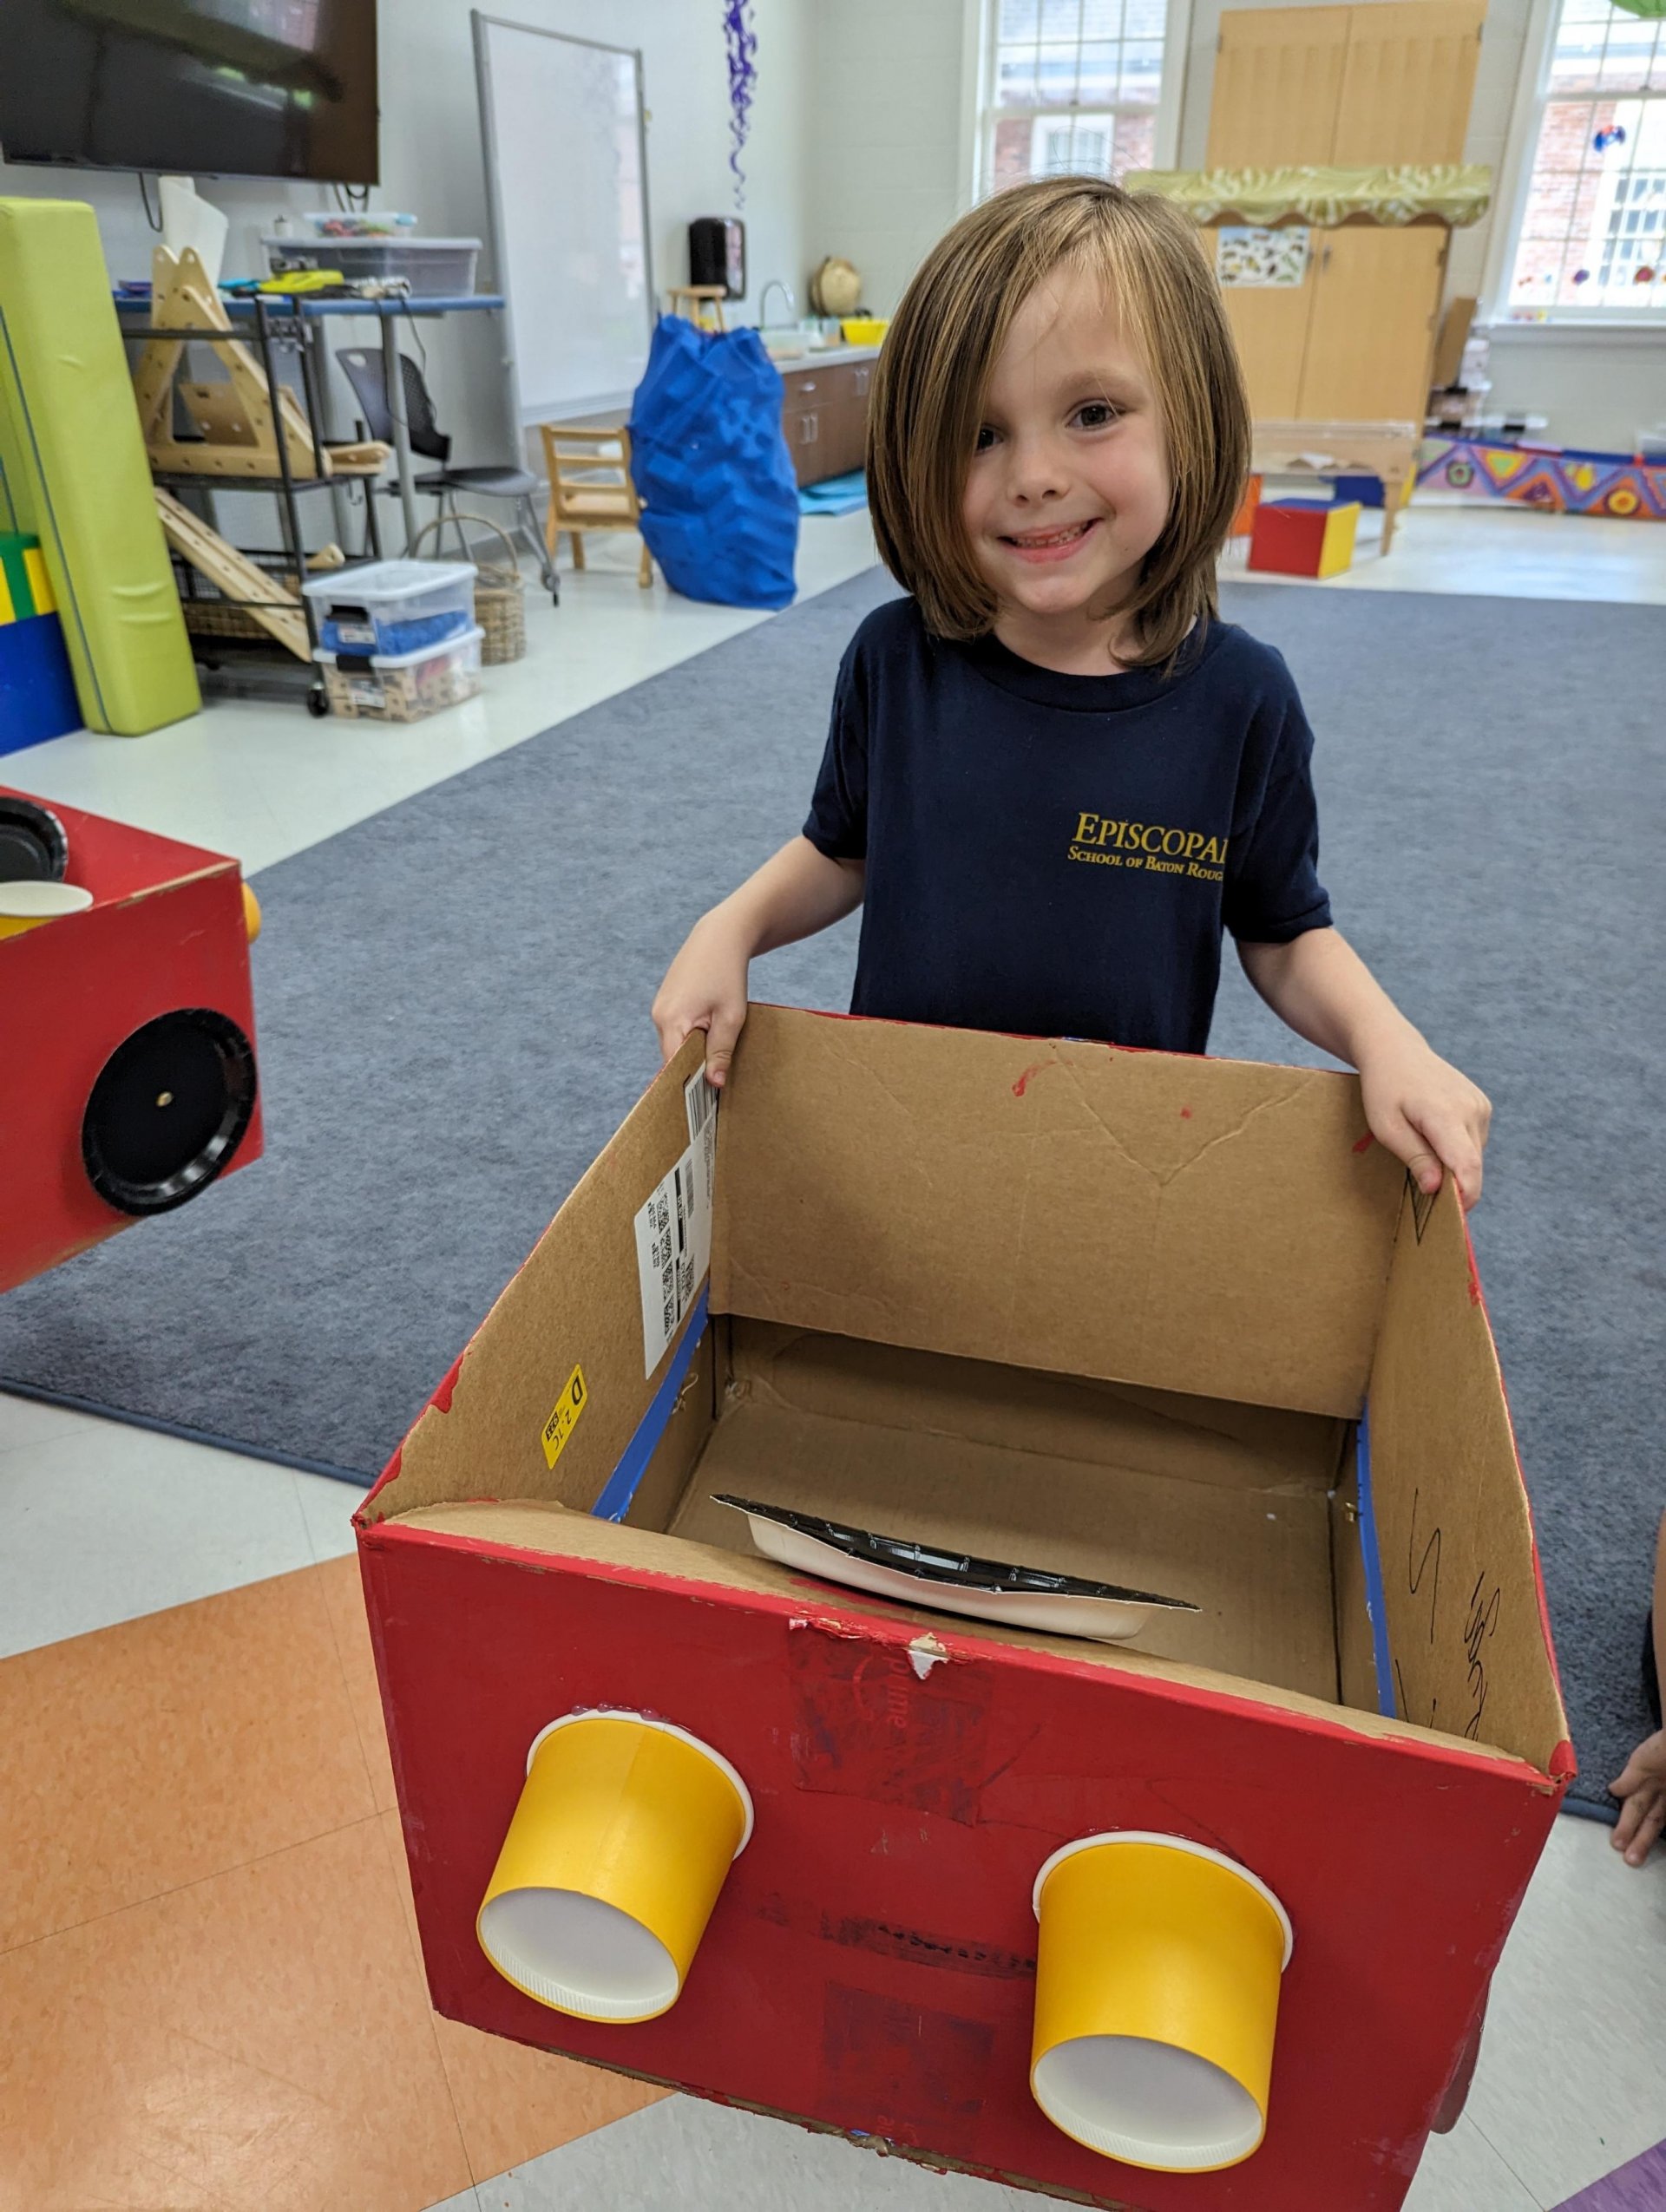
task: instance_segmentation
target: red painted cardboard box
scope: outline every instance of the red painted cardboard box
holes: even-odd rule
[[[1389,2212],[1403,2197],[1572,1769],[1524,1491],[1491,1336],[1456,1199],[1421,1200],[1365,1129],[1356,1081],[1341,1075],[753,1010],[718,1122],[708,1302],[695,1295],[704,1259],[698,1038],[639,1103],[499,1301],[358,1514],[359,1551],[431,1995],[438,2011],[489,2032],[1084,2202],[1153,2212]],[[1160,2172],[1098,2155],[1053,2126],[1029,2091],[1038,1869],[1061,1844],[1113,1830],[1155,1830],[1221,1851],[1273,1888],[1295,1932],[1279,2004],[1265,2138],[1243,2162],[1214,2172]],[[734,1764],[757,1810],[676,2004],[637,2025],[582,2021],[522,1994],[483,1955],[475,1924],[540,1729],[584,1706],[646,1711],[689,1731]],[[978,1553],[1191,1598],[1131,1648],[999,1627],[817,1582],[761,1558],[720,1490]],[[645,1279],[638,1216],[691,1186],[685,1258]]]
[[[236,861],[65,806],[50,807],[69,846],[63,880],[93,894],[89,907],[10,934],[0,925],[0,1292],[44,1271],[149,1213],[186,1201],[220,1174],[257,1159],[263,1145],[255,1075],[249,946],[240,867]]]

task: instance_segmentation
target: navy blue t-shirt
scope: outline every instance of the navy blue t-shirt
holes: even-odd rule
[[[826,752],[804,834],[827,856],[865,861],[867,885],[852,1011],[874,1017],[1197,1052],[1204,1050],[1218,982],[1223,929],[1241,939],[1283,943],[1332,919],[1316,871],[1318,822],[1310,776],[1311,733],[1283,658],[1235,625],[1215,620],[1194,633],[1173,676],[1138,670],[1099,677],[1059,674],[1020,659],[991,635],[965,645],[929,636],[911,598],[885,604],[863,621],[841,664]]]

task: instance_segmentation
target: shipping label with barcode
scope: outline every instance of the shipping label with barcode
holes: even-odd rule
[[[641,1299],[646,1376],[652,1377],[697,1297],[709,1270],[712,1240],[718,1096],[700,1071],[685,1088],[685,1102],[691,1141],[688,1149],[638,1212],[634,1221]]]

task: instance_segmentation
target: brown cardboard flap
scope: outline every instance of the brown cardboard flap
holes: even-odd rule
[[[1400,1168],[1367,1137],[1356,1079],[1344,1075],[830,1018],[758,1006],[744,1032],[720,1126],[712,1298],[722,1311],[1007,1364],[1348,1417],[1360,1410],[1392,1245]]]
[[[946,1616],[822,1585],[765,1561],[628,1525],[613,1523],[548,1502],[524,1499],[501,1502],[482,1500],[422,1508],[390,1519],[384,1539],[431,1535],[505,1547],[533,1561],[557,1561],[577,1570],[619,1570],[664,1580],[667,1599],[679,1602],[700,1585],[736,1594],[790,1600],[808,1620],[873,1621],[881,1626],[897,1623],[937,1638],[938,1646],[961,1643],[1058,1659],[1224,1697],[1251,1711],[1260,1708],[1339,1728],[1349,1734],[1458,1752],[1487,1764],[1520,1765],[1514,1756],[1489,1744],[1454,1743],[1412,1723],[1335,1705],[1324,1698],[1244,1680],[1119,1646],[1007,1630],[969,1619]]]
[[[1432,1205],[1407,1191],[1368,1398],[1369,1477],[1377,1525],[1398,1709],[1403,1717],[1451,1734],[1498,1745],[1550,1772],[1568,1736],[1542,1613],[1529,1515],[1494,1350],[1458,1200],[1448,1181]]]
[[[1028,1370],[838,1337],[742,1318],[731,1320],[732,1392],[799,1413],[936,1434],[1020,1452],[1120,1467],[1173,1480],[1267,1490],[1327,1492],[1335,1478],[1349,1428],[1335,1418]]]
[[[1351,1431],[1342,1469],[1330,1502],[1332,1566],[1337,1666],[1341,1702],[1371,1712],[1380,1710],[1373,1630],[1368,1603],[1360,1514],[1357,1459],[1354,1436]]]
[[[700,1065],[704,1038],[696,1035],[654,1082],[561,1209],[525,1264],[497,1300],[462,1358],[448,1412],[430,1405],[405,1441],[397,1477],[381,1489],[366,1516],[373,1522],[438,1501],[474,1497],[540,1497],[587,1509],[596,1500],[640,1423],[670,1361],[662,1358],[651,1378],[645,1375],[645,1348],[634,1226],[635,1214],[690,1142],[682,1086]],[[575,1367],[583,1371],[585,1404],[553,1469],[546,1463],[543,1433]]]

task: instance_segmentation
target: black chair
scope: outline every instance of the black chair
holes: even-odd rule
[[[452,523],[465,559],[470,557],[457,507],[458,493],[513,501],[537,558],[544,587],[559,601],[559,580],[545,540],[535,501],[541,485],[531,472],[514,466],[449,466],[452,439],[438,429],[431,396],[419,365],[408,356],[400,354],[402,392],[409,443],[412,453],[439,462],[441,467],[413,477],[414,488],[437,496],[441,540],[447,519]],[[384,357],[380,349],[344,349],[336,354],[363,411],[367,435],[390,444],[395,442]]]

